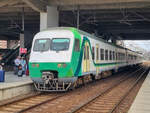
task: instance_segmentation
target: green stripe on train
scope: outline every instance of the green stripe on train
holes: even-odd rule
[[[90,52],[92,56],[92,49],[90,41],[87,37],[84,36],[83,39],[82,45],[81,43],[81,39],[80,41],[80,54],[78,58],[79,58],[78,64],[76,68],[76,70],[74,74],[76,76],[80,76],[81,74],[81,70],[82,68],[81,67],[82,63],[83,55],[85,44],[87,41],[90,47]],[[95,67],[104,66],[108,66],[122,64],[126,62],[120,62],[106,63],[97,63],[92,59],[93,64]],[[74,29],[71,31],[75,34],[74,35],[76,39],[79,35],[78,31],[76,30],[78,29]],[[79,37],[81,38],[81,36]]]

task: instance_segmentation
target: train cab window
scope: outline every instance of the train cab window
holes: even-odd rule
[[[104,49],[100,49],[101,59],[102,60],[104,60]]]
[[[109,60],[112,60],[112,51],[109,51]]]
[[[105,60],[108,60],[108,50],[105,50]]]
[[[36,39],[34,43],[33,51],[48,51],[50,47],[50,39]]]
[[[96,48],[92,47],[92,58],[94,61],[95,57],[95,49]]]
[[[77,52],[81,51],[80,50],[80,43],[79,39],[75,39],[75,45],[74,50]]]
[[[51,42],[51,50],[56,51],[65,51],[69,49],[70,39],[68,38],[53,38]]]

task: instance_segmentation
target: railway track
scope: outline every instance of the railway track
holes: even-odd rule
[[[60,98],[61,97],[65,95],[63,94],[47,94],[40,93],[27,97],[23,98],[19,100],[15,100],[11,102],[3,104],[4,105],[0,105],[0,113],[21,113],[31,109],[35,107],[40,106],[40,105],[48,102],[53,101],[56,99]]]
[[[88,100],[84,98],[86,97],[84,96],[87,96],[86,98],[88,98],[89,94],[87,94],[92,92],[92,95],[92,96],[91,96],[89,96],[90,97],[92,97],[94,94],[97,94],[93,92],[93,91],[89,92],[90,89],[94,89],[92,87],[97,87],[97,85],[101,86],[102,85],[98,84],[95,86],[95,84],[88,84],[90,85],[86,85],[86,87],[80,88],[75,90],[75,91],[72,92],[67,95],[66,95],[63,97],[52,102],[48,102],[48,103],[35,108],[30,110],[24,113],[31,113],[44,112],[49,113],[47,112],[54,113],[63,113],[68,112],[77,105],[80,105],[83,100],[86,101],[84,100]],[[112,84],[111,82],[111,85],[106,85],[108,86],[104,85],[105,87],[106,88],[111,86],[112,85],[115,85],[113,84],[119,80],[123,80],[123,79],[127,77],[124,75],[127,75],[132,72],[130,71],[131,72],[121,73],[118,75],[122,74],[122,77],[118,76],[120,77],[117,78],[118,80],[114,80],[110,77]],[[103,82],[103,80],[100,82],[98,83],[104,82],[106,80],[105,78]],[[98,88],[96,88],[100,91],[102,91]],[[89,90],[85,90],[86,88]],[[131,73],[134,74],[135,72]],[[87,87],[90,86],[88,89]],[[135,71],[137,72],[138,71],[140,70]],[[104,84],[108,84],[106,83],[105,83]]]
[[[107,89],[103,92],[98,94],[95,96],[91,98],[87,101],[78,106],[70,111],[69,113],[113,113],[117,107],[134,87],[140,80],[147,71],[149,69],[145,69],[145,70],[142,68],[136,71],[131,73],[130,76],[127,77],[119,81],[111,87]]]
[[[56,113],[60,112],[62,108],[62,113],[66,112],[67,111],[63,110],[65,107],[65,105],[69,106],[68,103],[72,102],[72,98],[70,97],[77,98],[80,96],[79,93],[81,88],[79,88],[75,90],[68,93],[50,94],[44,94],[40,93],[34,96],[24,98],[24,99],[17,100],[13,102],[8,103],[3,105],[0,105],[0,113],[20,113],[25,112],[25,113],[29,111],[30,112],[41,112],[37,110],[39,110],[44,111],[45,109],[52,110],[48,112],[52,112],[54,113],[54,109],[56,109]],[[130,73],[132,75],[140,72],[140,69],[137,70],[133,72],[120,73],[120,74],[127,75]],[[72,112],[70,113],[78,111],[79,107],[83,107],[84,105],[77,104],[77,105],[81,105],[70,111]],[[121,76],[123,77],[118,78],[118,82],[119,80],[121,83],[125,78],[129,78],[125,76]],[[94,85],[99,82],[98,80],[98,82],[94,82],[90,84],[85,87],[86,89],[89,86]],[[70,103],[70,108],[74,108],[76,106],[71,106],[71,104]],[[117,85],[117,83],[113,82],[113,86]],[[58,109],[53,107],[53,106],[57,106],[58,108]],[[54,108],[53,110],[48,108]],[[110,87],[106,89],[108,90]],[[69,110],[67,112],[71,110],[69,109]],[[105,78],[104,81],[106,80]],[[45,107],[40,107],[43,106]],[[105,92],[104,90],[103,92]],[[69,101],[71,102],[68,102]]]
[[[20,98],[14,99],[8,102],[6,102],[0,103],[0,113],[18,113],[25,112],[29,110],[39,106],[46,103],[53,101],[56,99],[59,99],[57,98],[61,97],[65,95],[63,94],[62,93],[58,95],[52,94],[34,93],[36,94],[27,95],[29,96],[24,96]]]

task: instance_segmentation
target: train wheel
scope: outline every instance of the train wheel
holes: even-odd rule
[[[95,79],[98,80],[102,78],[102,76],[103,75],[99,74],[95,76]]]
[[[102,78],[105,78],[112,75],[112,71],[106,71],[102,73]]]

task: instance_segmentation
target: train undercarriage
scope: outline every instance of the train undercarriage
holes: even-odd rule
[[[112,71],[107,71],[103,72],[99,74],[95,75],[91,74],[83,76],[77,78],[74,82],[62,80],[61,82],[58,78],[55,78],[53,73],[51,73],[47,72],[43,74],[42,78],[42,82],[34,82],[34,87],[35,85],[36,90],[40,91],[51,92],[55,92],[59,91],[57,92],[61,91],[59,92],[68,91],[69,89],[73,89],[82,85],[86,84],[95,80],[98,79],[104,78],[111,75],[112,73]]]

